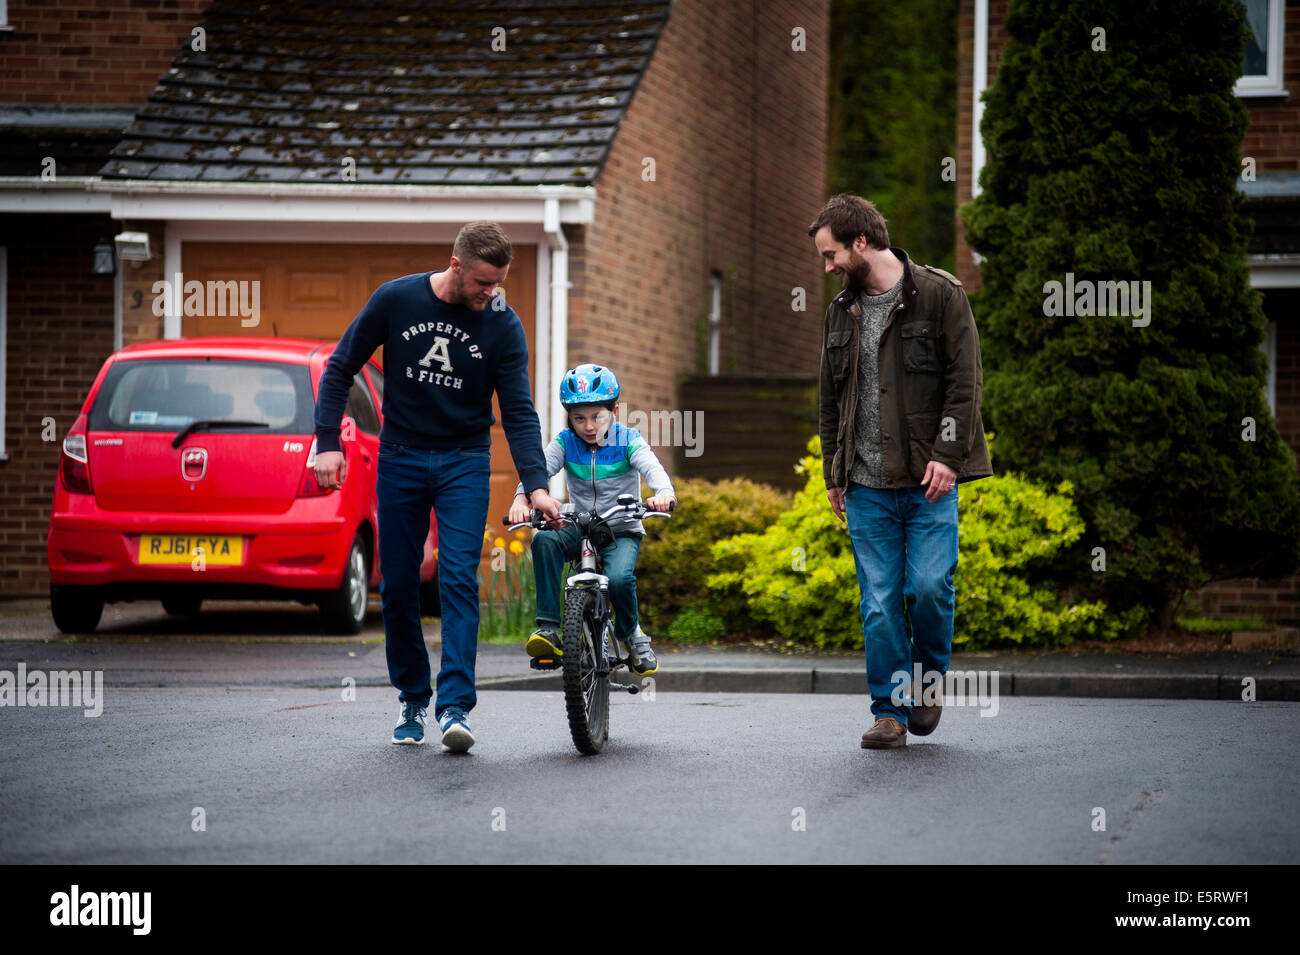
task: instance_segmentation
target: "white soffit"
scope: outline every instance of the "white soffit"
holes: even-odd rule
[[[515,187],[350,185],[346,186],[221,183],[212,184],[102,180],[91,188],[111,197],[111,215],[117,219],[147,219],[171,221],[386,222],[400,223],[465,222],[481,219],[518,223],[543,221],[545,200],[557,199],[562,221],[573,224],[591,223],[596,191],[591,187]]]
[[[38,177],[0,177],[0,212],[23,213],[110,213],[112,202],[110,196],[89,191],[95,177],[66,177],[53,180],[42,180]]]

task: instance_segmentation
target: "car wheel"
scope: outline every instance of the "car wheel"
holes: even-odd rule
[[[91,633],[95,630],[101,618],[104,605],[103,599],[95,588],[51,585],[51,611],[55,624],[61,632],[69,634]]]
[[[165,612],[171,615],[190,616],[198,613],[202,602],[202,598],[187,596],[169,596],[162,598],[161,602]]]
[[[330,631],[347,634],[355,634],[361,631],[366,616],[368,593],[369,570],[364,541],[359,533],[354,539],[339,588],[321,602],[321,612]]]
[[[433,576],[428,582],[421,582],[419,589],[420,612],[422,617],[441,617],[441,607],[439,587],[439,578],[436,570]]]

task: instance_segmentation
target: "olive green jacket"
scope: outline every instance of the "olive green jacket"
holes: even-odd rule
[[[885,478],[891,487],[918,487],[930,459],[954,469],[960,482],[993,475],[980,413],[983,383],[978,332],[961,281],[941,269],[913,265],[901,249],[891,249],[905,267],[900,295],[886,321],[878,351],[881,425]],[[861,327],[859,306],[847,290],[831,301],[825,316],[819,392],[819,423],[825,480],[828,488],[847,488],[854,457]]]

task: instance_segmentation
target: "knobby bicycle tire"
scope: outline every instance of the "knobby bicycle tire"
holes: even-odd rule
[[[595,629],[597,622],[593,620],[596,595],[591,590],[579,588],[566,593],[562,629],[562,675],[567,714],[572,738],[577,749],[584,755],[594,755],[600,752],[608,737],[609,695],[609,678],[596,673],[595,645],[602,635]]]

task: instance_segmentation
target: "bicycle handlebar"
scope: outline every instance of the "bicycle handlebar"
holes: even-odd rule
[[[674,505],[670,505],[670,512],[647,510],[644,502],[636,501],[631,503],[613,505],[604,512],[596,515],[600,521],[607,521],[620,512],[629,511],[634,519],[642,519],[648,517],[660,517],[669,518]],[[531,513],[530,521],[511,523],[508,515],[502,517],[502,524],[509,530],[530,527],[537,529],[543,529],[553,521],[534,509]],[[567,513],[562,512],[558,520],[565,525],[576,523],[574,510]],[[567,502],[563,507],[572,507]]]

